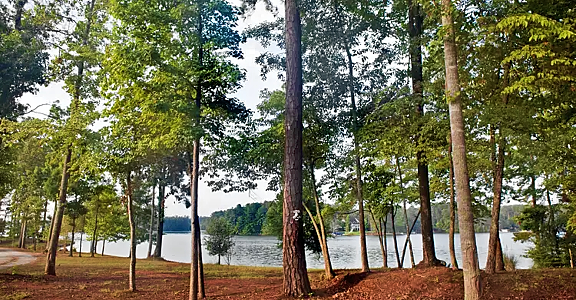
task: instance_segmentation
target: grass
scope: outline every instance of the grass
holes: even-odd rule
[[[509,253],[505,253],[503,256],[504,262],[504,266],[506,271],[512,271],[516,270],[516,268],[518,261],[518,257],[514,255]]]

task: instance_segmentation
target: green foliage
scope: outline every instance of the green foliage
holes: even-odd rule
[[[233,226],[225,219],[216,217],[217,218],[211,218],[207,226],[206,232],[210,235],[203,240],[207,248],[210,255],[218,255],[218,264],[220,264],[220,256],[227,256],[233,253],[234,240],[233,242],[234,229]]]

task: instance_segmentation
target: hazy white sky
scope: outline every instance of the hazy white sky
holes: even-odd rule
[[[283,83],[271,74],[264,82],[260,76],[260,68],[255,62],[255,57],[266,50],[256,41],[250,40],[242,46],[244,54],[244,59],[237,62],[240,67],[246,70],[247,76],[243,86],[235,95],[239,99],[250,109],[255,110],[257,105],[260,101],[259,95],[261,90],[265,88],[272,90],[280,88]],[[233,193],[213,192],[202,180],[199,190],[199,215],[208,216],[214,211],[230,208],[237,205],[274,199],[275,195],[273,192],[265,191],[265,183],[261,183],[257,190],[241,193]],[[46,87],[41,87],[36,94],[27,94],[22,97],[21,101],[28,104],[32,107],[45,103],[52,103],[59,100],[61,106],[68,106],[70,102],[70,97],[63,89],[63,82],[55,82]],[[273,15],[265,10],[264,6],[259,3],[256,10],[245,19],[240,19],[238,29],[242,30],[249,26],[255,25],[263,21],[273,20]],[[188,215],[189,211],[183,204],[175,202],[172,197],[166,200],[166,215]],[[38,111],[47,114],[50,106],[39,108]],[[30,116],[42,118],[40,114],[31,114]],[[234,5],[239,5],[241,1],[231,1]],[[279,12],[284,11],[279,6]]]

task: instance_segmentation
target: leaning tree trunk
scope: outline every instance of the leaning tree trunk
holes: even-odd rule
[[[455,208],[456,208],[455,201],[454,178],[454,173],[452,157],[452,142],[451,135],[449,135],[448,155],[449,163],[449,178],[450,200],[449,204],[450,206],[450,215],[449,238],[449,249],[452,269],[458,269],[458,263],[456,258],[455,245],[455,225],[456,221]]]
[[[307,272],[304,246],[302,188],[302,164],[303,160],[302,129],[302,65],[300,13],[297,0],[285,0],[285,35],[286,57],[286,91],[284,128],[285,132],[284,173],[283,214],[283,294],[288,297],[298,297],[307,296],[311,291],[310,283]]]
[[[402,264],[400,260],[400,254],[399,254],[397,238],[395,223],[395,209],[393,206],[390,213],[391,218],[392,232],[393,236],[393,240],[397,262],[397,266],[398,268],[402,268]]]
[[[148,242],[149,242],[148,247],[147,258],[150,258],[152,253],[153,236],[154,220],[154,210],[155,190],[155,184],[152,188],[151,210],[150,218],[149,233],[148,232],[149,237]]]
[[[417,221],[420,216],[420,212],[419,210],[408,232],[407,231],[407,235],[403,248],[401,260],[402,265],[403,265],[405,256],[406,248],[410,241],[410,236]],[[413,260],[412,261],[412,266],[414,267],[415,265]],[[412,253],[412,258],[413,258],[413,254]]]
[[[63,173],[60,188],[58,204],[58,208],[54,214],[54,222],[51,236],[50,237],[47,256],[45,268],[45,275],[56,275],[55,269],[56,265],[56,257],[62,222],[66,203],[67,191],[69,175],[70,175],[68,169],[71,158],[72,151],[70,145],[67,150],[67,154],[64,161],[62,169],[63,169]]]
[[[442,23],[446,31],[444,38],[444,46],[446,77],[446,88],[450,117],[450,123],[453,147],[453,157],[456,188],[458,204],[458,210],[461,245],[463,260],[464,294],[465,300],[475,300],[480,298],[481,292],[481,282],[474,228],[474,218],[472,208],[472,198],[469,183],[469,179],[466,155],[465,132],[460,94],[461,92],[458,75],[457,52],[454,30],[454,25],[452,17],[453,7],[451,0],[442,0]]]
[[[310,168],[313,196],[315,201],[316,211],[320,229],[320,231],[317,231],[320,239],[318,240],[320,241],[323,254],[325,269],[325,275],[327,279],[334,278],[335,274],[332,268],[329,252],[328,248],[327,239],[323,216],[322,217],[320,206],[320,202],[316,184],[314,171],[315,165],[313,161]],[[311,217],[312,221],[315,219]]]
[[[396,157],[396,163],[399,179],[399,184],[401,192],[403,196],[403,212],[405,220],[406,230],[406,242],[408,243],[410,259],[412,268],[416,267],[415,266],[414,254],[409,232],[411,231],[408,219],[406,204],[407,201],[404,189],[403,180],[399,159],[400,158]],[[401,262],[400,267],[403,267],[405,252],[406,248],[404,247],[402,254]]]
[[[48,239],[45,245],[45,250],[47,251],[50,245],[50,238],[51,238],[54,227],[55,219],[55,213],[57,212],[58,202],[56,199],[54,202],[54,210],[53,208],[54,214],[52,218],[51,217],[51,222],[49,232]]]
[[[384,245],[384,239],[386,238],[385,233],[384,231],[383,233],[383,228],[382,223],[380,218],[377,220],[371,208],[369,207],[370,214],[374,223],[374,225],[376,229],[378,237],[383,260],[383,268],[387,268],[388,267],[387,260],[387,251]]]
[[[62,170],[62,177],[59,194],[59,204],[55,214],[54,228],[50,240],[50,245],[48,250],[46,266],[45,267],[45,274],[50,275],[56,275],[55,268],[58,242],[61,229],[65,206],[67,199],[67,192],[69,176],[69,165],[71,160],[72,150],[72,145],[68,144],[66,147],[66,156],[65,154]],[[84,61],[80,61],[77,66],[77,75],[74,84],[74,91],[71,108],[70,119],[73,119],[79,108],[81,95],[81,89],[84,73],[85,66]],[[93,14],[96,0],[91,0],[87,12],[87,19],[82,38],[82,45],[87,46],[93,19]]]
[[[126,179],[127,187],[127,201],[128,213],[130,228],[130,256],[129,279],[129,291],[136,291],[136,276],[135,272],[136,268],[136,228],[135,219],[133,208],[133,201],[132,190],[133,192],[131,177],[131,173],[132,172],[128,171]],[[102,242],[105,243],[105,241]],[[104,250],[104,244],[103,247]]]

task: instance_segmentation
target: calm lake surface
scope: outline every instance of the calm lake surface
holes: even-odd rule
[[[278,241],[276,237],[264,236],[235,236],[234,255],[230,264],[236,265],[257,266],[282,266],[282,250],[278,246]],[[354,269],[361,268],[359,236],[339,236],[328,240],[328,244],[333,267],[337,269]],[[191,233],[170,233],[163,236],[163,250],[162,257],[170,261],[190,263]],[[533,265],[531,260],[522,256],[532,244],[513,242],[513,233],[501,233],[500,237],[504,253],[513,254],[518,260],[517,268],[529,268]],[[382,261],[381,252],[377,236],[367,236],[367,244],[369,259],[370,267],[382,267]],[[449,263],[450,259],[448,244],[448,234],[435,234],[434,237],[437,257]],[[129,241],[124,241],[112,243],[107,243],[105,247],[105,254],[126,257],[129,253]],[[489,233],[478,233],[476,237],[480,266],[484,268],[487,256]],[[422,259],[421,237],[418,233],[411,235],[416,264]],[[307,252],[307,267],[320,269],[324,267],[322,257]],[[389,267],[397,267],[392,237],[388,235],[388,261]],[[137,245],[137,258],[146,258],[148,242]],[[217,263],[217,257],[209,256],[203,244],[203,259],[205,263]],[[456,233],[455,242],[458,262],[461,268],[460,236]],[[406,237],[406,236],[402,235],[398,237],[400,254]],[[403,267],[410,267],[409,253],[407,252]],[[85,241],[82,244],[83,253],[89,249],[89,242]],[[100,254],[102,247],[101,241],[97,249]],[[226,262],[223,257],[222,262]]]

